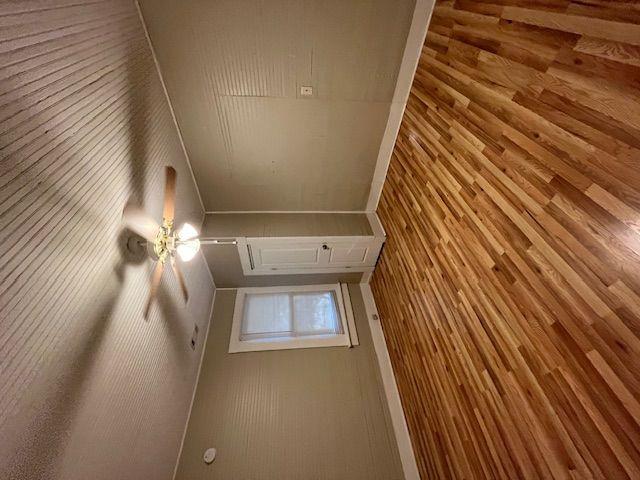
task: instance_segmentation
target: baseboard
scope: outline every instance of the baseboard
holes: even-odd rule
[[[367,203],[366,210],[372,212],[376,210],[381,195],[390,161],[402,120],[407,102],[426,36],[429,22],[435,5],[435,0],[416,0],[412,20],[398,74],[387,123],[380,146]]]
[[[360,286],[364,302],[372,337],[374,347],[378,361],[384,389],[401,460],[405,480],[420,480],[418,469],[408,430],[407,424],[396,383],[382,328],[372,292],[368,283],[361,283]]]
[[[200,359],[197,372],[187,419],[185,425],[181,442],[172,478],[172,480],[175,480],[177,473],[183,449],[189,423],[195,399],[203,362],[204,357],[211,325],[213,318],[213,312],[217,290],[213,284],[214,290],[210,310],[209,320],[207,326],[206,333],[202,339],[203,343],[201,348]]]

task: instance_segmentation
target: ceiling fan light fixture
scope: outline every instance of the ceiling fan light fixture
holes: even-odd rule
[[[180,241],[183,241],[193,239],[198,236],[198,232],[195,227],[188,223],[184,223],[181,227],[177,233],[177,236]]]
[[[176,248],[177,253],[181,260],[187,262],[191,260],[195,256],[198,251],[200,247],[200,241],[196,238],[197,239],[185,240],[187,241],[180,240]]]

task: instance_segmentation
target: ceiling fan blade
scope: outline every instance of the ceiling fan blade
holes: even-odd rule
[[[163,220],[173,222],[175,210],[176,184],[177,173],[173,167],[167,166],[165,169],[165,186],[164,197],[163,216]]]
[[[153,218],[140,208],[131,204],[128,204],[124,206],[122,219],[124,226],[151,242],[154,242],[160,226],[153,220]]]
[[[151,305],[157,293],[160,283],[163,270],[163,263],[159,261],[156,264],[151,281],[149,294],[147,302],[145,308],[144,313],[144,317],[147,321]]]
[[[174,272],[178,280],[185,302],[188,301],[189,295],[186,287],[186,283],[183,275],[175,257],[171,256],[171,264]]]

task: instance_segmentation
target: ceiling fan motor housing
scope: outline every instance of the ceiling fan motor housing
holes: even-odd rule
[[[162,263],[164,263],[170,255],[172,255],[175,250],[175,238],[172,231],[174,222],[163,219],[162,225],[159,229],[154,242],[148,244],[148,249],[151,256]]]

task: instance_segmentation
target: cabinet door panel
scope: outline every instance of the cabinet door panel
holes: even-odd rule
[[[365,263],[368,251],[368,247],[364,247],[355,245],[349,246],[339,246],[331,247],[330,252],[329,264],[360,264]]]
[[[327,243],[329,252],[328,266],[333,267],[339,267],[343,266],[348,267],[374,266],[381,246],[380,242],[375,239],[370,240],[365,239],[353,242],[346,242],[336,241]]]
[[[271,247],[258,248],[261,265],[269,267],[311,265],[312,266],[318,265],[320,261],[319,249],[312,246],[307,248],[301,247],[297,247],[269,248]]]

